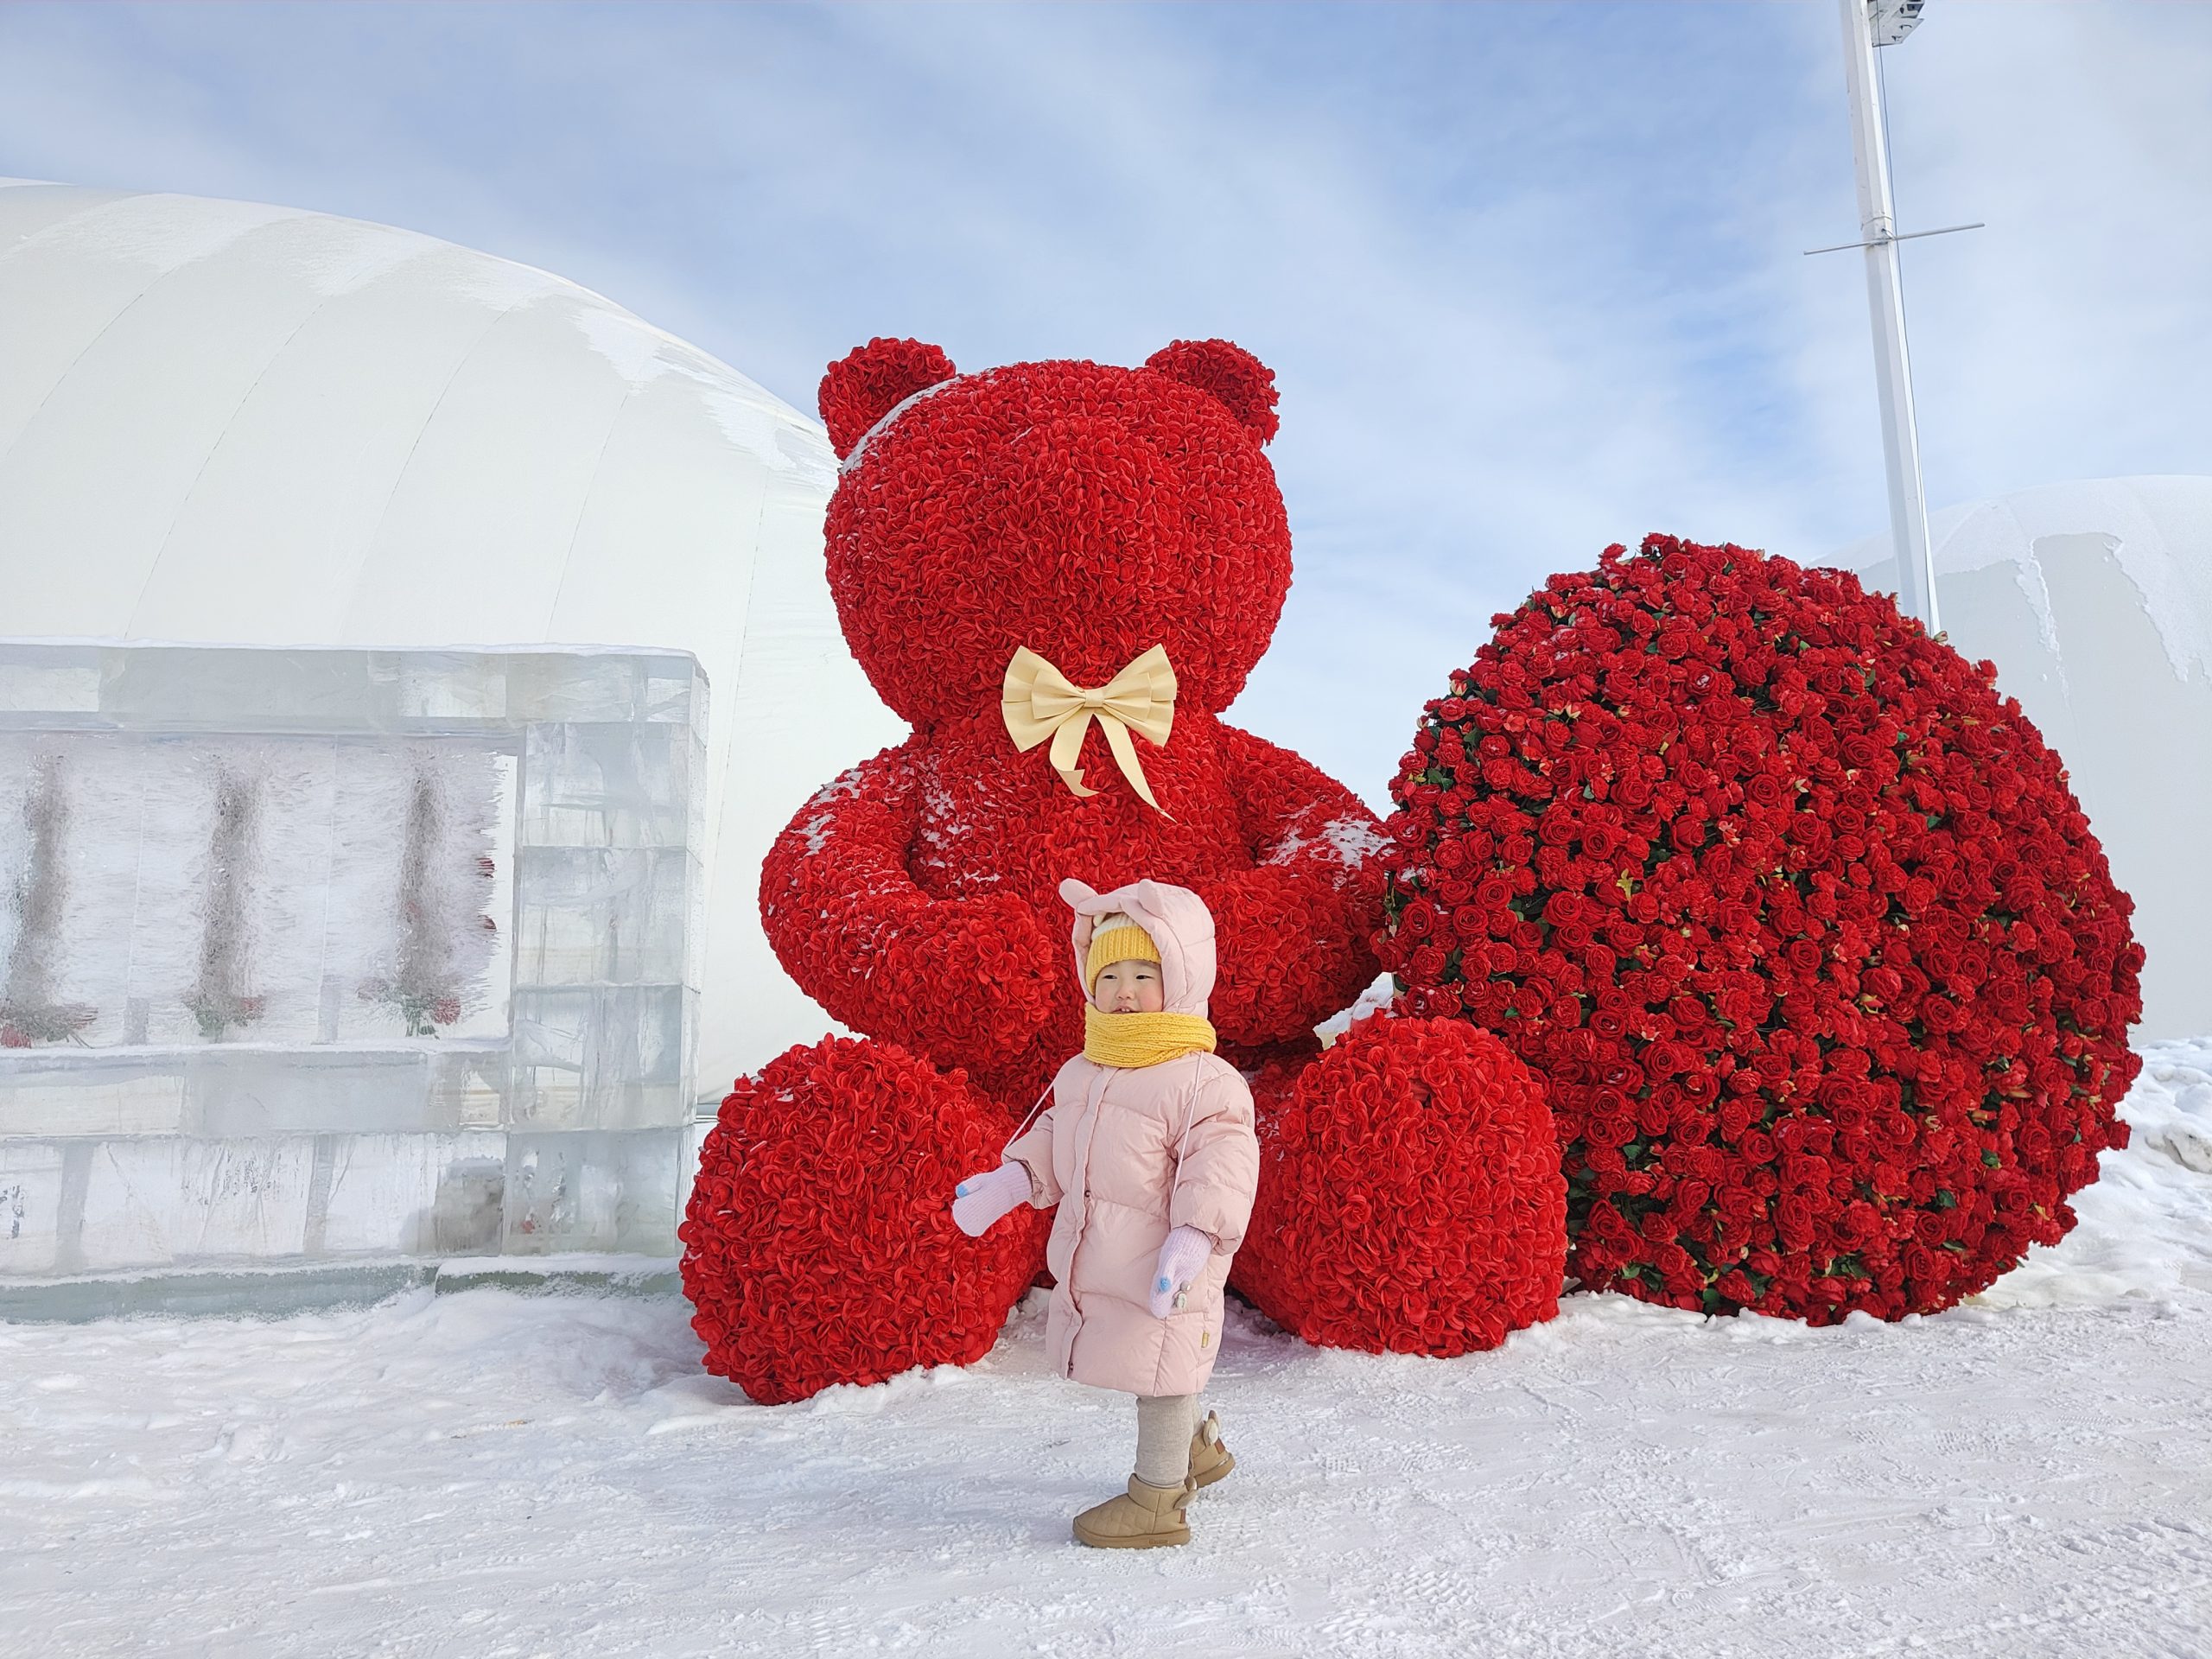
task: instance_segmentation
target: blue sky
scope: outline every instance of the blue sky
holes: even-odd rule
[[[1277,642],[1238,712],[1377,798],[1421,702],[1541,577],[1656,528],[1817,558],[1886,524],[1861,261],[1801,251],[1853,238],[1856,215],[1835,8],[1808,4],[1064,7],[11,6],[0,10],[0,172],[273,201],[401,225],[561,272],[700,344],[806,410],[823,364],[876,333],[937,340],[965,368],[1047,355],[1135,362],[1173,337],[1229,335],[1278,372],[1284,427],[1273,451],[1296,534],[1300,576]],[[1904,226],[1986,219],[1990,228],[1910,248],[1907,284],[1929,495],[1936,506],[2069,478],[2212,468],[2212,6],[1933,3],[1918,34],[1885,56]],[[1303,702],[1315,674],[1342,686],[1341,712],[1323,719]]]

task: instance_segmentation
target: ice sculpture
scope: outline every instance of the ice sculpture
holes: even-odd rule
[[[2138,1039],[2173,1039],[2212,1031],[2212,874],[2204,844],[2212,817],[2212,477],[2169,476],[2068,482],[1940,512],[1931,520],[1942,617],[1950,639],[1967,658],[1996,662],[2000,690],[2016,697],[2067,764],[2073,786],[2107,852],[2115,880],[2136,901],[2133,925],[2148,956],[2141,980],[2145,1008]],[[1861,574],[1871,586],[1895,592],[1894,558],[1886,538],[1847,549],[1831,561]]]
[[[219,648],[0,641],[0,1285],[76,1274],[353,1259],[590,1251],[670,1255],[688,1152],[698,999],[699,829],[707,686],[693,658],[673,652]]]

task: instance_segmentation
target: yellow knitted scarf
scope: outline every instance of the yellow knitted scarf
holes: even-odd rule
[[[1084,1055],[1097,1065],[1130,1070],[1153,1065],[1192,1052],[1213,1052],[1217,1045],[1215,1030],[1203,1016],[1171,1013],[1103,1013],[1094,1006],[1086,1006]]]

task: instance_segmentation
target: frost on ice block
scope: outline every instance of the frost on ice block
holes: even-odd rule
[[[0,641],[0,1287],[74,1275],[416,1257],[602,1252],[672,1255],[691,1104],[697,1016],[705,680],[689,655],[639,651],[366,652]]]

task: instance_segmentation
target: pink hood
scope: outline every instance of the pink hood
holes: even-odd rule
[[[1090,946],[1096,918],[1116,912],[1127,915],[1146,931],[1160,950],[1165,1012],[1205,1016],[1217,976],[1215,928],[1210,910],[1195,892],[1146,879],[1101,894],[1079,880],[1069,879],[1060,884],[1059,893],[1075,912],[1072,938],[1078,985],[1084,982]]]

